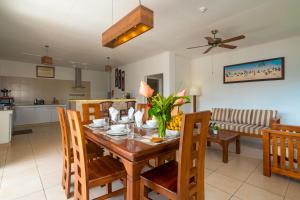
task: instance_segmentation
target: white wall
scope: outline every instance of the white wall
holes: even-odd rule
[[[163,73],[164,79],[163,85],[163,89],[164,95],[168,95],[173,92],[175,88],[174,77],[175,69],[174,71],[175,66],[172,59],[174,59],[174,54],[170,52],[163,52],[163,53],[126,65],[118,68],[125,71],[125,92],[130,92],[134,93],[136,98],[137,98],[138,102],[144,102],[144,98],[139,95],[138,91],[141,80],[146,80],[146,76],[156,74]],[[115,91],[115,97],[121,97],[123,92],[119,89],[112,87]],[[113,69],[112,85],[114,86],[114,71]]]
[[[299,54],[300,50],[300,37],[296,37],[287,39],[245,48],[229,51],[225,53],[203,57],[193,60],[191,70],[192,84],[201,84],[203,96],[200,99],[200,109],[202,110],[214,107],[251,108],[274,109],[278,110],[283,123],[300,125],[300,58]],[[254,82],[227,84],[223,84],[223,66],[264,59],[276,57],[285,57],[285,80],[269,81]]]
[[[103,98],[107,97],[108,86],[109,82],[107,73],[105,72],[89,70],[82,70],[82,80],[91,82],[91,99]],[[21,77],[36,78],[36,64],[21,62],[12,61],[6,60],[0,60],[0,75],[5,76],[12,76]],[[55,79],[64,80],[74,80],[75,75],[74,69],[65,67],[55,67]]]

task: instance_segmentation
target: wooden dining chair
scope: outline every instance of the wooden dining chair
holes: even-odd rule
[[[73,146],[74,162],[75,179],[74,190],[74,200],[89,200],[89,189],[97,186],[101,186],[106,185],[107,189],[107,193],[100,197],[95,199],[106,199],[111,197],[117,195],[124,193],[126,197],[126,172],[124,167],[122,163],[112,157],[108,155],[102,157],[96,160],[88,161],[87,154],[87,150],[85,144],[85,138],[79,112],[75,111],[68,110],[68,115],[71,133],[72,142]],[[115,191],[112,191],[111,182],[122,179],[124,187]]]
[[[74,158],[72,149],[70,141],[71,141],[69,129],[67,122],[66,113],[64,108],[58,106],[57,111],[60,124],[62,140],[63,162],[62,183],[62,187],[64,188],[66,197],[69,198],[70,196],[70,188],[71,174],[75,174],[71,170],[71,165],[74,161]],[[104,152],[103,148],[102,148],[91,142],[87,142],[86,144],[88,155],[88,159],[91,160],[96,159],[103,156],[103,152]]]
[[[102,117],[103,117],[103,116],[100,111],[100,104],[98,103],[85,103],[87,104],[82,104],[82,109],[83,123],[91,123],[89,122],[93,119],[98,119]]]
[[[143,123],[145,123],[149,118],[148,112],[149,108],[147,106],[147,104],[138,103],[136,109],[136,111],[142,111],[144,108]]]
[[[100,105],[100,110],[101,116],[105,117],[109,117],[109,108],[113,106],[113,102],[111,101],[103,101],[105,102],[101,102]]]
[[[152,190],[172,200],[187,200],[189,199],[204,200],[204,169],[205,159],[206,139],[208,132],[208,126],[211,114],[209,110],[204,112],[185,114],[183,118],[180,141],[179,154],[179,162],[172,161],[146,172],[141,175],[140,187],[140,199],[148,199],[148,192]],[[199,123],[202,125],[196,131],[194,128],[195,123]]]

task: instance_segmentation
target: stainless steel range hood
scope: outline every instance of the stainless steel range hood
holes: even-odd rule
[[[82,69],[78,67],[75,67],[75,84],[74,88],[85,88],[82,84]]]

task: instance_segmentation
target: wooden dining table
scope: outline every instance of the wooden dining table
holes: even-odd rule
[[[126,170],[127,174],[127,187],[126,200],[136,200],[140,199],[140,174],[142,169],[143,169],[150,159],[153,159],[158,157],[162,157],[175,151],[179,148],[179,143],[180,139],[176,138],[159,144],[152,145],[133,139],[115,139],[105,134],[101,134],[101,130],[94,131],[86,127],[84,127],[85,138],[91,141],[104,148],[111,153],[120,158]],[[140,130],[136,129],[135,132],[139,135],[147,135],[157,133],[157,130]],[[103,129],[103,133],[105,132]]]

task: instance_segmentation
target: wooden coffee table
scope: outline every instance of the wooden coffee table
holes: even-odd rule
[[[228,147],[230,143],[235,142],[236,144],[236,154],[240,154],[240,135],[237,133],[232,132],[225,130],[220,130],[219,129],[218,134],[213,134],[213,130],[209,130],[209,133],[207,137],[207,146],[211,146],[211,142],[219,144],[222,147],[223,151],[223,161],[224,163],[228,163]]]

